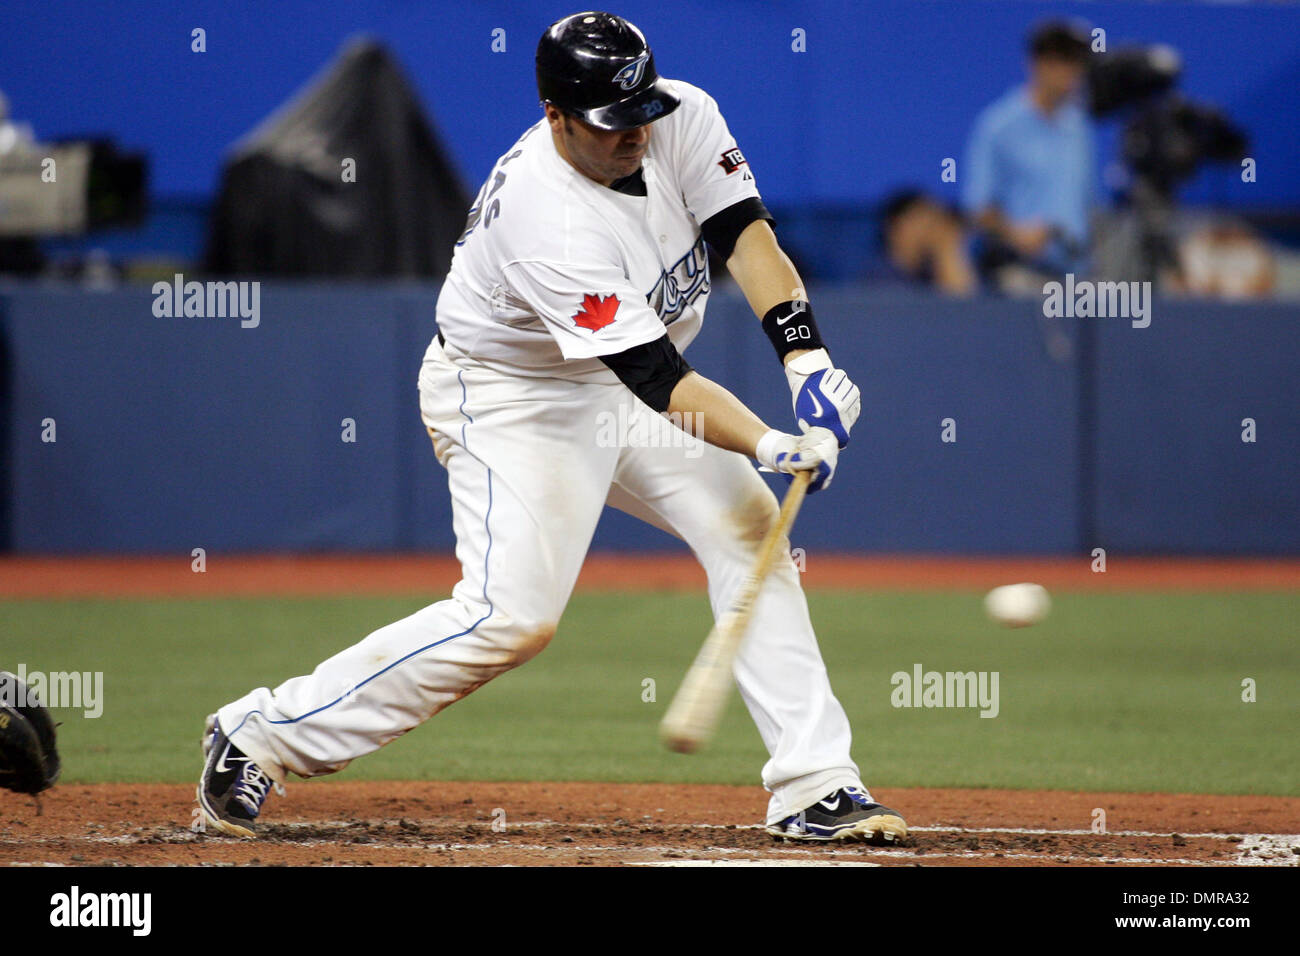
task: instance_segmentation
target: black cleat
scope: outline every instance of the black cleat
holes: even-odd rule
[[[881,845],[898,844],[905,840],[908,834],[906,822],[898,812],[874,802],[866,790],[855,787],[846,787],[838,790],[799,813],[786,818],[779,823],[767,826],[767,832],[778,839],[812,842],[857,841]]]
[[[228,835],[248,837],[255,837],[254,823],[273,784],[279,794],[285,792],[263,770],[233,744],[221,729],[214,714],[207,718],[203,743],[205,763],[197,791],[197,798],[205,825]]]

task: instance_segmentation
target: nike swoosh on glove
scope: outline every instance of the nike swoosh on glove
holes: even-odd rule
[[[826,349],[818,349],[791,360],[785,367],[786,377],[791,388],[795,418],[800,428],[805,431],[815,427],[828,428],[835,436],[841,449],[849,442],[849,434],[861,411],[860,391],[843,370],[833,367]]]
[[[773,429],[768,431],[759,442],[756,449],[756,457],[762,466],[760,470],[778,473],[790,481],[794,473],[807,470],[816,470],[807,490],[809,495],[830,485],[837,463],[839,446],[834,433],[824,427],[813,427],[803,434],[797,436]]]

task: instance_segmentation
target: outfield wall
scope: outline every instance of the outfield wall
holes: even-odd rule
[[[1050,357],[1039,300],[954,302],[907,290],[828,289],[812,293],[823,331],[862,388],[864,412],[833,489],[804,510],[795,539],[802,547],[857,551],[1029,554],[1091,551],[1262,554],[1300,553],[1300,317],[1294,308],[1156,301],[1149,329],[1122,319],[1062,320],[1075,354],[1063,361]],[[241,329],[239,319],[156,318],[148,288],[97,293],[49,285],[0,289],[1,478],[8,488],[1,531],[6,549],[24,553],[357,550],[451,549],[453,543],[446,487],[418,417],[415,383],[420,357],[434,329],[435,287],[292,286],[263,284],[258,327]],[[788,393],[769,345],[738,295],[717,291],[705,330],[688,354],[693,366],[726,384],[771,422],[789,427]],[[603,520],[596,546],[630,550],[672,547],[671,539],[620,514]],[[356,443],[340,441],[343,418],[356,420]],[[1244,418],[1255,419],[1257,441],[1242,442]],[[943,419],[954,420],[956,442],[941,441]]]

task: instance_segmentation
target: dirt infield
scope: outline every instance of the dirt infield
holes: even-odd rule
[[[206,571],[195,573],[189,554],[165,557],[0,558],[0,597],[21,598],[93,597],[391,595],[439,594],[450,590],[459,578],[459,566],[451,556],[373,555],[321,556],[206,556]],[[1199,591],[1300,589],[1300,559],[1129,559],[1112,555],[1104,572],[1093,572],[1090,557],[1041,559],[900,557],[815,554],[805,556],[804,586],[813,588],[982,590],[1001,584],[1025,580],[1038,582],[1053,590],[1172,590]],[[577,588],[588,591],[704,589],[703,571],[690,554],[662,553],[639,555],[594,554],[586,561]]]
[[[33,801],[15,797],[0,803],[0,865],[136,866],[141,865],[591,865],[601,866],[802,865],[966,865],[1215,866],[1300,864],[1300,798],[923,789],[879,791],[877,798],[905,813],[914,832],[900,847],[808,846],[774,842],[760,827],[767,795],[752,787],[581,783],[316,782],[291,784],[287,798],[271,797],[260,839],[243,840],[192,832],[193,790],[190,786],[121,784],[59,787],[45,795],[40,816]],[[1105,834],[1091,831],[1098,807],[1105,812]]]

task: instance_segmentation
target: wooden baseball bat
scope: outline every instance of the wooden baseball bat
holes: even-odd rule
[[[727,609],[716,621],[674,697],[660,725],[661,741],[671,750],[682,753],[693,753],[709,740],[715,731],[730,690],[733,662],[747,632],[754,605],[774,561],[779,543],[788,533],[800,508],[813,475],[811,470],[796,473],[782,503],[779,516],[762,541],[752,568],[735,592]]]

